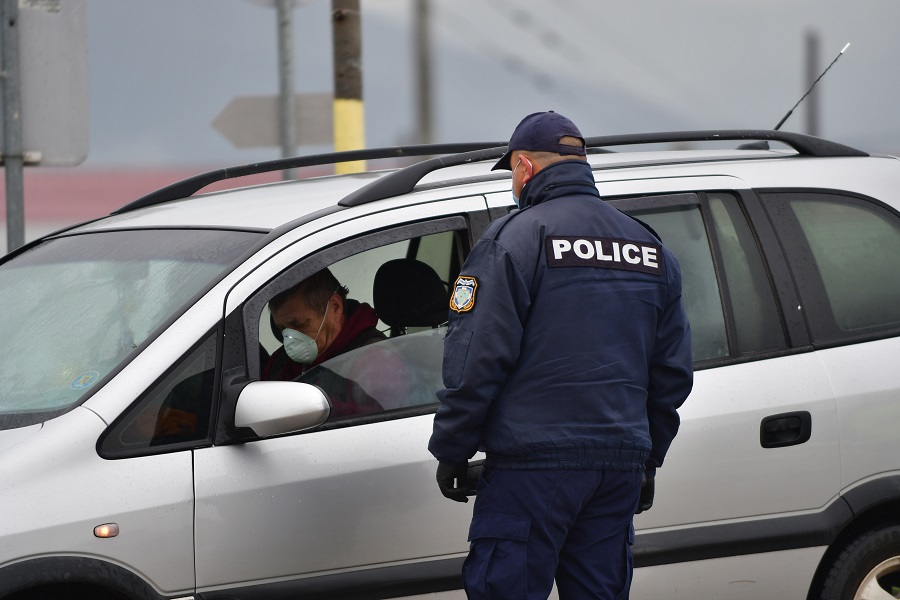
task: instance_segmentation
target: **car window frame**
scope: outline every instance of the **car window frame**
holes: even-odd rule
[[[423,236],[450,231],[459,232],[460,267],[474,244],[489,223],[486,209],[409,221],[386,227],[376,228],[364,234],[342,239],[298,258],[258,288],[225,319],[226,336],[223,344],[222,375],[215,429],[215,443],[219,445],[243,442],[259,438],[251,430],[236,427],[234,423],[234,411],[240,391],[249,382],[259,380],[261,373],[258,357],[259,337],[259,320],[263,308],[274,295],[293,286],[316,272],[350,256],[378,247]],[[344,418],[335,422],[328,421],[319,427],[285,435],[300,435],[330,429],[347,427],[433,413],[438,408],[436,403]]]
[[[244,335],[246,339],[248,371],[248,376],[252,379],[260,379],[260,369],[253,359],[252,349],[259,346],[259,315],[264,307],[272,297],[296,285],[318,271],[346,258],[371,249],[428,235],[450,231],[465,231],[466,235],[460,236],[460,240],[467,239],[469,227],[465,217],[457,215],[402,224],[397,226],[375,230],[369,233],[334,243],[298,260],[278,274],[260,288],[244,303],[243,314]],[[467,255],[467,249],[462,250]]]
[[[756,354],[776,354],[792,347],[790,342],[789,327],[784,312],[784,306],[779,300],[779,293],[775,281],[772,266],[766,256],[763,244],[758,231],[748,213],[746,200],[736,191],[707,190],[703,194],[704,205],[710,216],[710,228],[713,232],[715,246],[717,250],[716,258],[720,263],[723,277],[726,281],[724,288],[728,292],[730,314],[734,315],[735,294],[731,293],[732,287],[727,283],[729,278],[721,240],[716,229],[719,224],[713,214],[710,197],[726,195],[736,199],[735,206],[746,230],[736,224],[736,220],[729,207],[722,203],[734,228],[742,249],[746,251],[750,248],[756,249],[755,255],[759,260],[759,266],[763,272],[764,280],[770,293],[771,307],[775,312],[774,316],[779,327],[769,333],[779,334],[784,345],[780,348],[773,348],[762,350],[745,349],[741,347],[739,328],[736,315],[734,323],[735,340],[739,356],[752,356]],[[749,261],[746,266],[752,271],[754,267]],[[759,306],[764,312],[766,307]],[[783,254],[778,256],[783,260]]]
[[[788,343],[788,350],[783,353],[776,353],[772,356],[812,351],[809,332],[801,309],[799,293],[779,238],[776,234],[774,227],[758,195],[758,190],[735,190],[756,240],[775,293]]]

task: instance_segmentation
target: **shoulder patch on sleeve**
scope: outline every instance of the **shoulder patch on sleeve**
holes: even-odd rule
[[[477,281],[475,277],[461,275],[455,280],[454,289],[450,299],[450,308],[458,313],[468,312],[474,308],[477,285]]]

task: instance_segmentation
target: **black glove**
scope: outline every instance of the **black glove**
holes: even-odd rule
[[[655,475],[644,472],[642,482],[638,506],[635,514],[639,514],[651,508],[653,503],[655,488]]]
[[[469,462],[467,472],[467,496],[476,496],[478,480],[483,469],[484,459]]]
[[[447,498],[459,502],[468,502],[467,493],[467,485],[468,463],[457,464],[439,463],[437,468],[436,479],[441,493]]]

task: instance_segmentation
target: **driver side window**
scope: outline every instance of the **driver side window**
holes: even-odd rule
[[[339,423],[353,417],[433,405],[437,402],[436,393],[441,386],[441,367],[444,334],[449,304],[448,282],[458,273],[462,258],[462,231],[444,231],[410,238],[364,249],[348,256],[338,257],[325,268],[306,275],[298,282],[268,299],[259,320],[262,379],[301,381],[315,385],[324,390],[332,405],[331,422]],[[284,324],[291,322],[292,310],[302,311],[308,306],[312,311],[312,328],[302,333],[310,339],[317,335],[315,357],[308,365],[297,361],[295,333]],[[320,296],[329,298],[331,318],[324,311],[325,305],[316,306],[316,285]],[[316,331],[322,318],[327,324],[325,335]],[[315,284],[320,278],[334,283]],[[285,275],[297,275],[293,267]],[[332,285],[342,291],[331,293]],[[297,328],[306,322],[298,320]]]

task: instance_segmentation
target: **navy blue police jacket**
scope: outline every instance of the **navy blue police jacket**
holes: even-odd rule
[[[494,222],[473,248],[452,289],[450,317],[444,344],[443,384],[428,450],[441,462],[462,465],[479,450],[486,452],[486,466],[513,469],[566,469],[653,470],[661,465],[679,426],[678,410],[690,392],[693,380],[689,324],[682,304],[680,267],[674,256],[647,227],[601,200],[588,163],[569,159],[543,168],[525,185],[520,202],[523,208]]]

